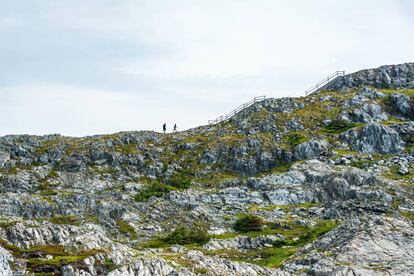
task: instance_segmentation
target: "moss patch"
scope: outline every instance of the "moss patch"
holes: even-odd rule
[[[134,228],[128,223],[121,219],[118,219],[116,222],[117,225],[120,232],[127,235],[132,239],[137,239],[137,234]]]

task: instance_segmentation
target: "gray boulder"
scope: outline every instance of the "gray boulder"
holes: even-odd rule
[[[217,157],[215,153],[213,152],[205,152],[201,160],[200,159],[200,164],[213,164],[217,162]]]
[[[12,257],[11,254],[2,247],[0,245],[0,275],[9,276],[13,275],[13,274],[10,267],[9,262],[12,261]]]
[[[382,113],[382,109],[380,105],[372,103],[365,103],[363,106],[352,111],[351,115],[353,119],[353,121],[358,122],[368,123],[371,122],[377,122],[385,120],[388,120],[388,116],[386,114]]]
[[[303,124],[299,121],[295,119],[291,120],[289,120],[286,124],[286,128],[289,130],[294,131],[303,130],[304,128]]]
[[[352,129],[343,133],[340,137],[342,140],[350,145],[352,149],[366,153],[371,153],[378,152],[383,154],[396,153],[400,152],[404,147],[404,143],[397,132],[392,129],[377,123],[370,123],[365,126],[361,129]]]
[[[3,168],[7,162],[10,158],[10,154],[7,152],[0,151],[0,168]]]
[[[410,97],[402,94],[392,94],[390,97],[390,101],[395,111],[396,111],[402,115],[402,116],[412,118],[414,117],[414,109],[412,105]]]
[[[386,95],[383,93],[375,89],[372,89],[368,87],[363,87],[358,93],[358,95],[360,95],[372,100],[374,100],[380,98],[384,98]]]
[[[318,157],[322,155],[326,155],[328,153],[329,149],[330,146],[328,142],[324,140],[313,140],[300,144],[294,148],[294,157],[296,160],[300,160]]]

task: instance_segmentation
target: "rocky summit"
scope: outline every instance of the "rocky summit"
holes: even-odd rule
[[[38,136],[14,135],[0,137],[0,275],[184,275],[414,275],[414,63],[365,70],[338,78],[319,91],[305,97],[294,98],[268,99],[258,102],[222,123],[200,127],[177,133],[127,132],[78,138],[55,135]]]

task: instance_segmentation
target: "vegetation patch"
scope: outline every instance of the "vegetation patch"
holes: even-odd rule
[[[54,224],[69,225],[78,225],[80,224],[80,220],[76,217],[72,215],[67,215],[69,216],[55,216],[51,218],[50,219],[49,221]]]
[[[18,222],[16,221],[4,220],[0,220],[0,228],[7,228],[11,226],[13,226]]]
[[[301,231],[301,233],[296,237],[290,237],[284,240],[278,240],[274,242],[274,246],[278,247],[283,246],[302,246],[309,242],[310,242],[330,231],[337,226],[337,222],[335,221],[321,221],[316,225],[312,227],[305,226]]]
[[[258,206],[252,206],[249,210],[254,212],[257,211],[271,211],[277,209],[281,209],[289,212],[296,208],[301,208],[308,209],[314,207],[318,207],[322,205],[319,203],[313,203],[308,202],[308,203],[291,204],[285,205],[270,205],[262,207]]]
[[[211,237],[208,233],[206,224],[202,222],[196,222],[190,225],[185,225],[179,226],[169,233],[163,236],[159,236],[153,239],[142,244],[142,247],[147,248],[163,248],[178,244],[190,246],[191,245],[201,245],[207,243]]]
[[[118,267],[114,262],[113,260],[109,258],[105,258],[103,264],[107,271],[111,272],[112,271],[118,268]]]
[[[298,145],[307,141],[308,141],[308,138],[301,133],[299,132],[293,132],[291,133],[290,133],[285,136],[285,140],[286,142],[289,146],[294,147]]]
[[[186,173],[176,173],[168,179],[166,180],[166,184],[170,186],[174,187],[178,189],[188,189],[191,185],[191,181],[189,177],[188,177]]]
[[[27,259],[27,267],[30,272],[41,273],[60,273],[60,268],[66,265],[75,263],[81,261],[90,256],[93,256],[100,253],[105,253],[106,251],[102,249],[74,250],[66,248],[61,245],[44,245],[34,246],[28,249],[22,249],[9,243],[6,241],[0,239],[0,246],[11,252],[14,257]],[[52,256],[47,259],[46,256]]]
[[[345,121],[346,120],[341,120],[337,119],[332,121],[326,126],[322,129],[322,132],[332,134],[339,134],[356,126],[357,126],[357,124]]]
[[[305,226],[292,223],[288,221],[285,223],[271,223],[264,230],[256,232],[248,232],[247,235],[252,236],[276,234],[280,234],[284,236],[286,240],[281,240],[275,241],[272,247],[268,247],[255,250],[244,251],[224,249],[223,250],[207,251],[206,254],[210,254],[217,255],[237,261],[243,261],[248,262],[262,266],[273,267],[278,267],[283,264],[284,261],[297,252],[297,249],[314,240],[335,228],[338,224],[338,222],[333,220],[324,220],[319,222],[314,226]]]
[[[137,145],[135,144],[122,144],[120,145],[115,145],[114,148],[115,151],[124,155],[133,155],[138,153]]]
[[[233,228],[238,232],[244,233],[254,231],[261,231],[263,228],[265,224],[262,218],[259,217],[251,214],[244,214],[238,218],[234,224]]]
[[[135,200],[139,202],[144,202],[148,201],[152,197],[160,197],[169,192],[172,191],[188,189],[191,185],[191,179],[187,176],[191,173],[186,171],[187,172],[180,172],[175,174],[169,178],[165,180],[165,184],[158,180],[149,180],[145,187],[140,190],[135,197]]]
[[[153,182],[148,184],[137,193],[135,197],[135,200],[139,202],[144,202],[148,201],[151,197],[160,197],[167,193],[171,191],[178,190],[178,189],[172,186],[168,185],[155,181]]]
[[[411,220],[411,221],[413,224],[414,227],[414,212],[401,212],[401,215],[406,218],[410,220]]]
[[[399,171],[400,167],[396,164],[389,166],[389,171],[384,173],[383,174],[384,177],[395,180],[403,180],[407,181],[411,180],[414,176],[414,175],[411,169],[410,169],[408,174],[404,175],[400,174]]]
[[[171,245],[178,244],[182,245],[191,244],[204,244],[208,242],[210,238],[206,228],[207,228],[205,224],[201,223],[196,223],[188,226],[179,226],[174,230],[160,239],[164,242]]]
[[[133,226],[132,226],[128,223],[121,219],[118,219],[116,222],[117,225],[120,232],[127,235],[132,239],[137,239],[137,234]]]

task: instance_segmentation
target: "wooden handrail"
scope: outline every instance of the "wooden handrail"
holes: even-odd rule
[[[252,105],[257,102],[259,102],[265,100],[266,97],[264,96],[257,96],[248,102],[243,104],[239,106],[235,109],[226,115],[225,116],[221,116],[217,118],[214,120],[209,120],[208,123],[210,125],[219,123],[227,120],[244,110]]]
[[[305,91],[305,95],[308,95],[316,92],[320,90],[329,83],[336,79],[337,77],[346,75],[344,70],[342,71],[337,71],[319,82],[307,90]]]
[[[264,96],[259,96],[254,98],[248,102],[241,105],[226,115],[225,116],[221,116],[217,118],[214,120],[209,120],[208,123],[210,125],[219,123],[228,120],[237,114],[243,111],[251,106],[257,102],[261,102],[267,98]],[[316,92],[320,90],[338,77],[346,75],[344,70],[342,71],[337,71],[319,82],[307,90],[305,91],[305,95],[308,95]]]

